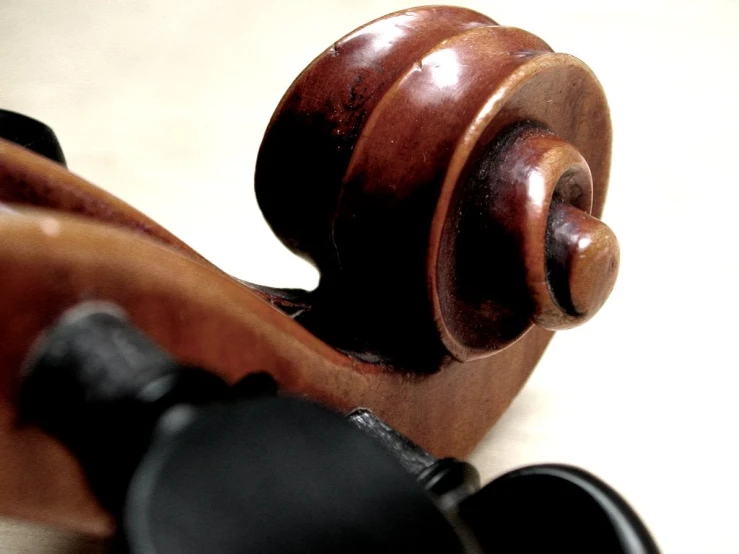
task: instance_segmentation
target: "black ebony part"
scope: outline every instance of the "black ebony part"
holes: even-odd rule
[[[484,551],[500,554],[555,552],[566,552],[570,554],[658,554],[658,548],[643,523],[630,507],[613,489],[591,474],[573,467],[552,464],[533,466],[515,470],[493,481],[477,493],[463,501],[459,508],[459,515],[478,539]]]
[[[468,463],[452,458],[439,460],[390,426],[367,409],[356,409],[346,417],[353,424],[388,450],[406,470],[416,477],[418,481],[437,503],[442,510],[454,509],[461,500],[480,489],[480,479],[477,470]]]
[[[20,417],[22,422],[35,424],[62,441],[78,457],[86,472],[92,489],[105,507],[117,515],[120,511],[130,478],[149,444],[152,432],[160,416],[171,406],[184,402],[196,404],[222,397],[228,387],[220,378],[203,370],[179,365],[141,332],[130,324],[118,309],[109,304],[87,303],[70,310],[39,339],[27,363],[20,401]]]
[[[89,302],[73,308],[39,339],[26,365],[20,401],[21,422],[36,424],[63,442],[77,456],[99,501],[122,523],[113,551],[127,554],[258,553],[354,554],[436,552],[443,554],[501,554],[553,552],[615,554],[658,554],[657,547],[639,518],[615,491],[593,476],[577,468],[555,465],[534,466],[507,473],[480,490],[478,472],[469,464],[450,458],[438,460],[367,410],[359,409],[345,417],[306,400],[276,396],[277,384],[267,373],[251,374],[232,388],[215,375],[177,363],[130,323],[115,306]]]
[[[436,458],[406,437],[387,424],[368,409],[361,408],[353,411],[346,417],[349,422],[375,440],[389,451],[408,472],[417,476],[437,462]]]
[[[274,378],[268,372],[256,372],[247,375],[230,387],[227,396],[230,399],[241,399],[252,398],[260,396],[276,396],[278,389],[278,385]]]
[[[58,140],[53,130],[43,123],[27,116],[12,111],[0,110],[0,138],[13,142],[62,165],[66,167],[66,160]]]
[[[210,552],[216,554],[269,553],[282,554],[359,554],[429,552],[452,554],[465,552],[454,528],[419,484],[381,445],[355,428],[340,415],[303,400],[284,397],[262,397],[236,402],[213,404],[196,408],[173,408],[163,417],[150,450],[132,480],[124,516],[124,527],[132,553],[183,554]],[[178,421],[182,419],[191,422],[183,428]]]
[[[460,502],[480,489],[480,477],[476,468],[469,463],[452,458],[445,458],[439,460],[418,475],[418,481],[432,497],[436,499],[440,508],[445,511],[452,511],[456,509]]]

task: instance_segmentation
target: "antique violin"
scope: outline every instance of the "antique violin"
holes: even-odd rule
[[[282,471],[278,483],[302,482],[286,459],[303,460],[308,481],[325,495],[340,482],[365,484],[343,489],[322,524],[352,530],[345,542],[321,542],[320,525],[301,524],[297,512],[288,517],[307,552],[429,549],[452,552],[530,551],[509,522],[492,529],[488,522],[526,518],[534,504],[551,501],[534,519],[543,526],[561,506],[571,506],[576,520],[588,523],[559,538],[572,546],[573,533],[592,538],[569,551],[657,552],[647,530],[617,494],[592,475],[561,465],[517,471],[480,489],[473,469],[459,460],[471,451],[519,392],[555,332],[591,319],[607,299],[617,276],[619,253],[616,236],[599,218],[605,201],[610,161],[611,127],[605,94],[591,70],[574,56],[555,53],[538,37],[463,8],[435,6],[395,12],[365,25],[331,45],[300,74],[282,98],[266,130],[257,161],[254,186],[262,213],[282,243],[320,269],[320,284],[313,292],[249,284],[225,273],[136,209],[69,172],[54,132],[38,121],[10,112],[0,112],[0,265],[3,269],[0,306],[6,322],[0,343],[0,513],[109,537],[124,528],[124,548],[136,552],[198,551],[205,544],[172,531],[223,524],[224,552],[262,550],[265,530],[278,531],[246,513],[236,519],[254,519],[249,544],[229,521],[229,504],[196,507],[201,492],[224,489],[218,464],[225,463],[250,485],[230,499],[238,505],[254,503],[255,475]],[[260,516],[277,513],[294,490],[278,486]],[[157,527],[159,508],[184,498],[165,527]],[[275,436],[270,448],[245,447],[241,438]],[[188,496],[172,475],[188,475],[198,494]],[[319,437],[324,433],[333,447],[296,438]],[[354,493],[367,502],[350,516]],[[392,522],[407,516],[410,526],[399,532]],[[367,518],[370,504],[388,517]],[[394,500],[379,491],[407,491]],[[153,513],[146,523],[130,514]],[[196,487],[192,475],[209,475]],[[288,540],[274,552],[292,551]]]

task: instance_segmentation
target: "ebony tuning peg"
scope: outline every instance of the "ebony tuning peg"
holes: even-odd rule
[[[13,142],[62,165],[66,167],[66,161],[60,144],[53,130],[45,124],[35,119],[19,113],[0,109],[0,138]]]
[[[178,364],[109,305],[89,304],[75,307],[39,339],[26,365],[21,397],[21,419],[36,424],[62,441],[79,459],[99,500],[119,519],[121,529],[116,546],[120,552],[142,553],[347,552],[527,553],[549,551],[649,554],[658,552],[650,536],[634,512],[612,489],[590,474],[567,466],[534,466],[509,473],[480,489],[478,473],[469,464],[453,459],[437,459],[363,408],[344,416],[303,399],[277,396],[275,382],[265,374],[252,374],[233,388],[211,373]]]
[[[87,304],[68,312],[37,344],[27,366],[21,401],[21,420],[37,424],[64,443],[77,456],[99,501],[119,520],[121,527],[117,548],[134,553],[337,552],[402,552],[439,549],[444,552],[464,552],[455,530],[417,481],[381,446],[341,416],[306,400],[276,397],[267,376],[252,376],[232,389],[213,374],[178,365],[113,308]]]
[[[460,517],[472,530],[484,552],[518,553],[565,552],[573,554],[656,554],[660,551],[644,524],[634,511],[615,490],[595,476],[581,469],[567,465],[545,464],[516,469],[494,480],[475,494],[462,501],[458,508]]]

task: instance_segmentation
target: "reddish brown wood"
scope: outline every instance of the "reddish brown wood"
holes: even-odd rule
[[[563,329],[579,325],[591,318],[605,302],[614,287],[619,265],[619,246],[614,234],[606,224],[569,204],[558,200],[550,209],[547,243],[547,265],[549,272],[547,279],[551,292],[547,300],[550,311],[549,319],[545,321],[541,307],[535,315],[537,324],[550,329]]]
[[[447,299],[449,330],[458,341],[476,347],[480,356],[508,345],[533,323],[551,330],[570,328],[584,322],[596,313],[613,287],[618,265],[618,243],[608,227],[592,216],[595,187],[588,163],[574,146],[553,134],[538,122],[522,122],[503,132],[493,141],[478,168],[464,184],[459,206],[453,219],[452,248],[454,291]]]
[[[607,185],[611,135],[608,110],[600,85],[584,63],[552,51],[543,41],[525,31],[498,26],[487,17],[461,8],[429,7],[390,14],[348,35],[317,58],[288,90],[271,122],[260,151],[255,186],[262,209],[276,233],[292,250],[316,263],[322,276],[316,292],[277,290],[245,284],[221,272],[165,230],[119,200],[20,147],[0,142],[0,201],[13,203],[0,214],[0,265],[3,269],[0,309],[6,320],[0,351],[0,513],[57,523],[106,536],[113,523],[91,497],[75,459],[51,438],[17,421],[16,402],[20,367],[35,337],[67,308],[82,300],[99,299],[117,302],[142,329],[183,362],[201,365],[232,381],[254,371],[270,371],[283,392],[307,396],[342,411],[365,405],[437,456],[464,456],[473,448],[519,392],[552,336],[550,329],[566,327],[594,315],[613,285],[618,259],[616,238],[599,220]],[[54,209],[29,212],[19,203]]]
[[[82,216],[101,222],[122,227],[167,245],[215,270],[220,271],[202,256],[157,223],[123,201],[68,171],[65,167],[0,138],[0,214],[15,210],[8,203],[52,209]],[[255,294],[281,308],[289,308],[291,303],[285,301],[278,291],[263,287],[254,287]]]
[[[92,218],[102,222],[124,227],[169,245],[192,257],[207,263],[201,256],[176,237],[143,214],[121,200],[68,171],[65,167],[38,155],[13,143],[0,139],[0,203],[15,203],[58,210]]]
[[[449,354],[461,361],[489,356],[519,339],[536,322],[552,329],[573,325],[584,316],[562,310],[550,293],[545,256],[548,202],[557,184],[580,179],[588,204],[581,209],[600,215],[607,185],[611,135],[608,109],[602,89],[588,68],[572,56],[556,54],[540,39],[522,30],[504,27],[458,8],[424,8],[390,15],[343,39],[316,59],[289,90],[274,115],[260,151],[255,184],[259,203],[273,228],[286,245],[318,265],[322,278],[311,309],[299,321],[324,340],[364,360],[381,360],[405,370],[432,372]],[[503,192],[479,186],[478,173],[486,170],[489,183],[509,182],[513,168],[490,167],[511,128],[523,125],[540,130],[542,137],[520,146],[508,159],[529,154],[529,171],[548,171],[547,192],[533,216],[534,202],[523,193],[510,195],[509,204],[489,200]],[[436,19],[442,10],[451,23],[436,34],[419,32],[418,49],[389,48],[381,33],[400,28],[403,41],[412,35],[403,25],[412,17]],[[469,215],[485,210],[485,221],[469,222]],[[608,284],[591,284],[594,291],[610,290]],[[513,228],[519,229],[516,240],[509,240]],[[548,136],[553,143],[536,146]]]
[[[0,260],[5,278],[0,293],[0,311],[7,321],[0,344],[0,491],[0,513],[61,524],[89,532],[104,534],[110,531],[110,521],[93,500],[75,459],[51,438],[17,422],[15,398],[19,383],[19,368],[35,337],[68,307],[90,298],[111,300],[126,309],[134,322],[180,360],[208,368],[233,381],[250,372],[269,370],[283,391],[307,396],[343,411],[360,406],[368,407],[439,456],[464,456],[482,437],[527,379],[551,335],[537,328],[521,339],[521,349],[509,349],[485,360],[464,364],[447,358],[437,372],[423,376],[392,371],[386,365],[366,363],[340,353],[316,338],[298,323],[254,295],[247,287],[161,244],[119,228],[54,212],[0,216],[0,236],[14,238],[0,243]]]
[[[445,6],[429,6],[390,14],[359,28],[333,44],[310,64],[293,83],[281,100],[266,131],[257,162],[255,184],[259,205],[275,233],[295,252],[318,264],[321,268],[341,265],[333,239],[332,224],[342,181],[350,163],[355,146],[371,115],[391,87],[399,80],[435,45],[466,30],[495,24],[490,18],[468,9]]]

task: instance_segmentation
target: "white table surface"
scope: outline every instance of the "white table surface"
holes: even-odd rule
[[[580,465],[607,480],[638,509],[665,553],[739,553],[736,427],[737,409],[737,222],[739,143],[739,1],[683,1],[501,0],[459,2],[504,23],[537,33],[556,50],[576,55],[590,65],[602,82],[610,102],[615,135],[611,187],[604,218],[618,234],[622,251],[621,273],[614,294],[598,316],[586,326],[559,334],[513,406],[471,457],[487,479],[522,464],[553,461]],[[411,4],[396,1],[204,0],[0,0],[0,107],[26,113],[51,125],[61,140],[71,169],[144,211],[224,269],[247,280],[276,286],[311,287],[318,281],[315,270],[293,256],[274,238],[256,206],[251,179],[260,138],[277,101],[300,70],[331,42],[364,22]],[[79,552],[92,550],[91,542],[75,543],[75,537],[5,520],[0,523],[0,552]]]

